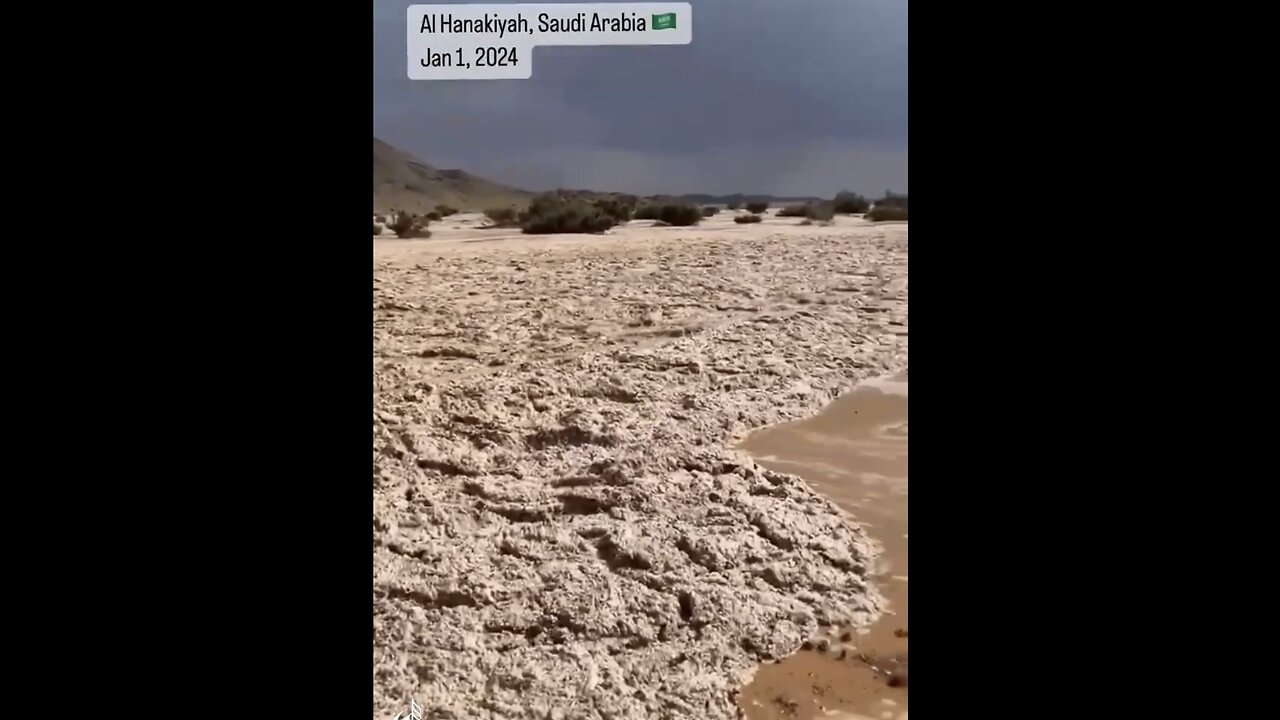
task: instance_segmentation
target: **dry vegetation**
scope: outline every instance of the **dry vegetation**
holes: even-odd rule
[[[901,207],[890,205],[882,205],[876,204],[865,216],[866,219],[873,222],[892,221],[904,221],[908,220],[908,211],[906,207]]]
[[[428,229],[429,221],[426,217],[418,217],[410,213],[401,211],[390,226],[391,230],[400,238],[404,239],[419,238],[428,238],[431,234]]]
[[[716,216],[722,208],[716,206],[701,206],[684,199],[666,196],[653,196],[643,199],[632,195],[574,190],[558,190],[533,196],[523,208],[516,205],[490,207],[484,213],[488,221],[486,228],[520,228],[524,234],[538,235],[567,233],[600,234],[634,220],[648,221],[656,227],[689,227]],[[907,220],[907,196],[889,193],[873,203],[856,193],[841,191],[830,200],[795,203],[779,208],[773,216],[780,218],[801,218],[804,225],[830,224],[837,215],[860,215],[870,222]],[[459,213],[458,208],[439,203],[436,208],[420,216],[406,211],[391,211],[392,222],[380,215],[375,216],[375,235],[380,234],[379,224],[403,237],[428,237],[427,225]],[[762,222],[769,207],[768,201],[754,200],[743,204],[735,200],[726,204],[729,210],[743,208],[749,213],[733,217],[735,224],[752,224]]]
[[[876,201],[870,211],[865,215],[866,219],[874,222],[887,221],[908,221],[908,197],[904,195],[895,195],[887,192],[884,197]]]

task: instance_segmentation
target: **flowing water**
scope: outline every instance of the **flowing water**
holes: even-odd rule
[[[762,465],[777,471],[799,474],[815,489],[851,513],[884,548],[874,572],[876,585],[889,602],[887,611],[877,623],[860,631],[839,627],[824,643],[819,639],[789,657],[762,666],[740,696],[741,706],[751,720],[826,718],[868,718],[874,720],[904,720],[907,716],[907,549],[908,539],[907,522],[907,376],[905,371],[892,378],[867,382],[829,405],[819,415],[803,421],[770,427],[752,434],[741,446]]]

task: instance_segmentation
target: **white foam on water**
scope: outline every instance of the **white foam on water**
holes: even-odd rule
[[[864,387],[877,389],[887,394],[891,394],[904,396],[908,396],[908,381],[897,380],[892,377],[882,377],[867,380],[859,383],[858,387]]]

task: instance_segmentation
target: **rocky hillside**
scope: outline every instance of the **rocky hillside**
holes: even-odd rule
[[[373,142],[373,190],[374,212],[385,213],[393,209],[426,212],[441,204],[447,204],[461,209],[481,210],[489,207],[525,203],[532,193],[506,186],[472,175],[461,170],[435,168],[419,159],[374,137]]]

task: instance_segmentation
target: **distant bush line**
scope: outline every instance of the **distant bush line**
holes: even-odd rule
[[[701,206],[687,199],[667,196],[650,196],[642,200],[633,195],[596,193],[587,191],[558,190],[539,194],[532,198],[526,208],[494,207],[483,211],[489,222],[486,227],[501,228],[519,227],[526,234],[578,233],[601,233],[633,219],[652,221],[656,226],[695,226],[704,218],[716,216],[722,208],[715,206]],[[792,204],[779,209],[776,216],[802,218],[802,224],[811,225],[816,221],[828,223],[838,214],[862,214],[869,222],[907,220],[907,196],[886,192],[884,197],[872,203],[860,195],[843,189],[830,200]],[[457,214],[459,210],[446,204],[441,204],[423,216],[393,211],[389,216],[375,215],[374,235],[389,229],[400,237],[430,237],[429,223]],[[757,200],[745,202],[735,199],[725,204],[730,211],[745,209],[749,214],[736,215],[733,219],[738,224],[759,223],[771,204],[767,201]]]
[[[886,205],[878,203],[864,216],[867,220],[875,222],[888,221],[904,221],[908,220],[908,211],[906,207],[901,207],[893,205]]]

